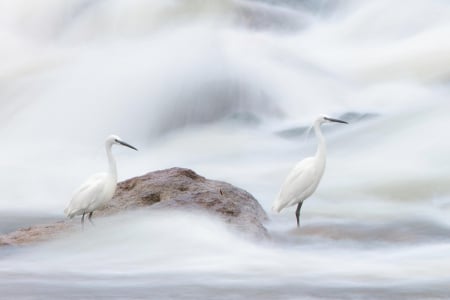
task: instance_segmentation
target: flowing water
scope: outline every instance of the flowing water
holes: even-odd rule
[[[97,226],[47,243],[24,247],[3,247],[0,251],[0,290],[2,299],[381,299],[437,299],[450,297],[450,140],[448,135],[450,104],[450,3],[444,0],[376,1],[328,0],[265,0],[109,0],[14,0],[1,0],[0,5],[0,133],[0,230],[5,233],[21,226],[61,219],[71,193],[89,174],[106,168],[103,140],[112,132],[140,149],[137,153],[125,148],[115,147],[120,180],[158,169],[176,166],[192,168],[205,177],[227,181],[252,192],[271,217],[266,225],[272,238],[263,242],[254,242],[228,230],[221,222],[206,216],[185,214],[137,213],[97,220]],[[328,146],[327,170],[317,191],[302,207],[302,229],[297,230],[292,206],[276,216],[269,210],[283,180],[295,162],[315,152],[316,140],[308,128],[320,112],[349,121],[350,125],[332,124],[323,126]]]

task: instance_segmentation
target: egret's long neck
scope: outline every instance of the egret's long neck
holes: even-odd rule
[[[326,157],[326,144],[325,139],[322,133],[320,126],[321,126],[320,122],[316,121],[314,124],[314,128],[315,134],[318,140],[318,147],[315,156],[317,158],[321,158],[325,163]]]
[[[109,167],[109,171],[110,173],[117,182],[117,172],[116,163],[115,159],[112,154],[112,144],[106,144],[105,146],[108,159]]]

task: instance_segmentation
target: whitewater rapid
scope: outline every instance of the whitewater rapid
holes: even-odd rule
[[[198,215],[130,214],[99,220],[97,227],[38,246],[0,249],[1,293],[17,300],[32,294],[38,299],[123,297],[136,299],[151,295],[161,299],[182,299],[371,298],[447,298],[450,273],[449,247],[450,141],[447,137],[450,57],[450,5],[443,0],[385,1],[269,1],[245,0],[203,1],[132,1],[42,0],[34,2],[0,0],[0,142],[0,215],[3,231],[42,221],[61,219],[72,192],[88,175],[106,168],[103,140],[113,132],[140,149],[137,154],[114,148],[118,164],[119,180],[174,166],[191,168],[205,177],[227,181],[252,193],[270,215],[267,225],[272,239],[258,244],[230,231],[217,220]],[[269,210],[285,176],[297,161],[315,152],[316,139],[308,129],[317,115],[322,113],[349,121],[348,126],[323,126],[328,148],[327,168],[318,190],[302,207],[302,229],[295,229],[294,207],[276,215]]]

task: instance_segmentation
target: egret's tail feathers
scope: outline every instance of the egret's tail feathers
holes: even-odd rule
[[[73,218],[74,214],[72,214],[69,208],[70,207],[66,207],[64,210],[64,214],[71,219]]]
[[[281,207],[275,203],[272,207],[272,211],[278,213],[282,210],[282,207]]]

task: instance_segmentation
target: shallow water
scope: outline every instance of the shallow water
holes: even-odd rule
[[[99,220],[95,227],[42,245],[0,248],[0,291],[10,299],[93,299],[112,298],[143,299],[249,299],[341,299],[380,298],[399,299],[448,298],[450,280],[449,235],[450,185],[450,140],[444,137],[448,127],[450,51],[450,5],[442,0],[380,1],[125,1],[43,0],[38,3],[0,1],[0,109],[0,191],[0,233],[19,227],[62,219],[62,212],[73,190],[90,174],[105,168],[103,139],[113,132],[140,150],[136,153],[120,147],[114,148],[121,180],[153,170],[176,166],[192,168],[203,176],[230,182],[254,194],[271,218],[267,225],[272,238],[262,242],[251,241],[207,216],[170,213],[130,214]],[[275,215],[269,209],[287,172],[295,162],[315,152],[316,141],[309,127],[319,112],[350,121],[350,125],[323,125],[328,147],[327,169],[318,190],[302,207],[301,230],[295,228],[294,207]]]

